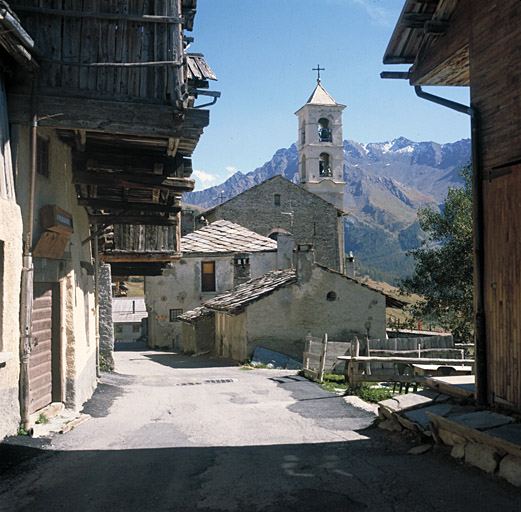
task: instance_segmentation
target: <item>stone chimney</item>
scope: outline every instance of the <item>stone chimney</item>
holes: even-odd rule
[[[284,270],[289,268],[293,268],[293,236],[289,233],[283,233],[279,232],[277,238],[277,270]]]
[[[349,251],[345,258],[345,275],[351,278],[354,278],[355,274],[354,269],[354,263],[355,259],[352,251]]]
[[[251,279],[251,267],[249,258],[249,254],[243,253],[234,255],[234,273],[233,286],[235,287]]]
[[[313,244],[309,243],[301,244],[297,245],[296,260],[296,264],[297,278],[299,282],[305,282],[310,279],[313,268],[315,261],[315,257],[313,248]]]

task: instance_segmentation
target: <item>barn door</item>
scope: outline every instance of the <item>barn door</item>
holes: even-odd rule
[[[29,413],[31,414],[52,402],[52,343],[53,311],[52,306],[53,302],[52,285],[49,283],[34,283],[34,293],[32,317],[32,333],[31,350],[29,362],[29,394],[30,398]]]
[[[519,362],[521,358],[521,245],[520,241],[521,225],[521,165],[516,165],[508,168],[490,172],[490,179],[484,182],[485,217],[485,280],[484,284],[487,332],[487,348],[489,391],[490,401],[502,400],[521,408],[521,375],[519,371]]]

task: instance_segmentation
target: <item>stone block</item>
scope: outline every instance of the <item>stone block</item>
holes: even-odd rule
[[[466,439],[445,429],[440,428],[437,433],[441,441],[445,444],[449,446],[453,446],[457,444],[466,444]]]
[[[394,412],[407,410],[411,408],[429,404],[434,402],[439,395],[439,393],[428,390],[424,390],[416,393],[411,393],[400,395],[396,395],[395,397],[379,402],[379,405],[384,406]]]
[[[521,487],[521,458],[512,455],[508,455],[501,460],[498,475],[505,479],[510,483],[516,486]]]
[[[473,466],[477,467],[486,472],[492,474],[497,470],[500,461],[503,455],[496,449],[490,446],[477,443],[470,443],[466,445],[465,452],[465,462]]]
[[[450,404],[440,404],[407,412],[403,415],[410,420],[418,424],[425,430],[429,429],[429,424],[430,420],[426,413],[427,411],[440,416],[444,416],[454,407]]]
[[[511,423],[515,420],[511,417],[487,411],[477,411],[472,413],[466,414],[459,416],[452,416],[450,420],[463,425],[478,430],[487,430]]]
[[[424,444],[422,445],[416,446],[409,450],[407,453],[411,455],[421,455],[432,449],[432,445],[430,444]]]
[[[454,458],[460,459],[464,459],[465,457],[465,444],[454,444],[454,445],[451,451],[451,456]]]

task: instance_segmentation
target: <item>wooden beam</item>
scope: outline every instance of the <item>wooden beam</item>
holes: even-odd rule
[[[148,104],[133,100],[126,102],[84,98],[84,97],[49,96],[40,95],[38,107],[39,117],[38,122],[39,126],[59,129],[78,130],[107,133],[114,135],[132,135],[138,137],[147,136],[165,138],[188,138],[197,141],[203,130],[209,123],[209,111],[185,108],[184,117],[179,115],[180,111],[171,105]],[[8,94],[8,107],[11,123],[20,124],[30,124],[30,96],[25,94]],[[59,94],[58,88],[55,94]],[[166,139],[163,143],[168,144]]]
[[[78,184],[100,186],[119,187],[135,189],[152,190],[157,189],[181,193],[187,191],[192,191],[195,185],[194,180],[187,178],[168,177],[149,175],[137,175],[126,173],[116,173],[112,174],[106,173],[82,172],[73,172],[72,184]]]
[[[177,24],[184,24],[184,18],[175,16],[140,15],[141,16],[124,14],[104,12],[84,11],[35,7],[20,5],[14,5],[11,3],[11,8],[16,12],[24,12],[38,14],[44,14],[54,16],[68,17],[90,19],[95,19],[119,21],[146,23]]]
[[[178,260],[182,257],[182,254],[177,252],[159,253],[136,253],[114,252],[102,252],[100,255],[100,259],[106,262],[113,263],[136,262],[166,262]]]
[[[176,218],[171,218],[155,216],[135,215],[89,215],[89,219],[91,223],[108,224],[114,225],[115,224],[148,225],[155,226],[176,226],[178,222]]]
[[[166,204],[157,204],[142,202],[132,202],[111,200],[88,198],[78,198],[78,204],[81,206],[85,206],[100,210],[102,209],[111,210],[136,211],[143,211],[161,213],[177,213],[182,209],[178,206],[173,206]]]

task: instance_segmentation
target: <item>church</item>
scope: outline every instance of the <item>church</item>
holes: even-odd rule
[[[204,212],[204,218],[210,223],[222,219],[234,222],[264,236],[276,239],[280,233],[292,235],[295,246],[312,243],[317,262],[341,273],[346,273],[343,200],[345,183],[343,179],[343,148],[342,115],[345,106],[337,103],[324,88],[319,77],[315,88],[305,105],[295,113],[298,118],[299,186],[279,175],[273,177]]]

